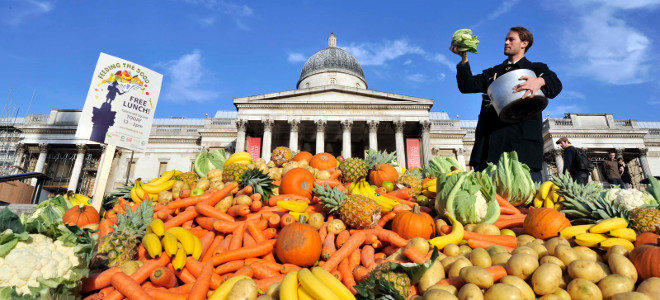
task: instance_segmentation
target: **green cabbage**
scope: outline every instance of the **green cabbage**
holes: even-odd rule
[[[470,171],[455,173],[448,176],[443,173],[438,177],[437,186],[437,193],[435,205],[435,209],[439,215],[443,215],[445,211],[452,216],[458,221],[463,224],[494,223],[500,215],[500,209],[495,197],[495,187],[491,182],[489,174],[485,171],[481,173]]]
[[[452,167],[459,170],[462,170],[462,168],[458,162],[454,157],[447,157],[439,156],[429,160],[427,170],[427,175],[432,175],[436,177],[442,173],[448,173],[452,171]]]
[[[458,51],[465,52],[469,52],[478,53],[477,48],[479,41],[476,35],[472,35],[472,31],[469,29],[460,29],[455,32],[452,37],[452,44],[456,45]]]
[[[224,149],[217,149],[212,152],[201,151],[196,157],[194,161],[194,170],[199,177],[205,177],[207,173],[211,170],[216,169],[223,169],[227,157]]]
[[[518,161],[518,157],[515,151],[502,153],[498,162],[496,170],[493,174],[493,180],[496,185],[496,190],[498,194],[515,206],[524,206],[531,203],[536,192],[535,185],[531,178],[530,171],[528,166]]]

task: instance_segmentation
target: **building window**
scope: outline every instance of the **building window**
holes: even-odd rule
[[[306,82],[305,84],[305,88],[309,88],[310,85],[309,82]]]
[[[168,162],[164,161],[166,162],[160,162],[159,167],[159,173],[157,174],[161,174],[167,171],[167,168]]]
[[[334,78],[330,78],[330,85],[335,85],[336,83],[336,79]]]

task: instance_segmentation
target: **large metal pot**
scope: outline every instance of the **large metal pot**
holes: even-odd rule
[[[548,104],[548,99],[539,88],[532,98],[521,99],[526,91],[522,91],[515,93],[513,92],[515,84],[516,85],[525,81],[518,78],[525,75],[536,78],[535,74],[532,70],[526,69],[517,69],[498,77],[488,88],[487,93],[500,119],[505,122],[513,123],[522,121],[528,119],[542,111]]]

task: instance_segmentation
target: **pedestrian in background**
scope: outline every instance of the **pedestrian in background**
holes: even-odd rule
[[[589,173],[587,169],[581,168],[580,163],[577,161],[581,158],[578,155],[578,149],[573,146],[566,137],[560,137],[556,143],[563,149],[564,171],[559,173],[564,173],[568,171],[572,178],[579,184],[585,185],[588,183]]]
[[[604,169],[605,175],[607,180],[610,185],[614,185],[614,184],[618,185],[623,189],[625,185],[621,179],[621,175],[618,162],[616,159],[616,153],[613,149],[609,153],[609,160],[604,161]]]
[[[624,188],[628,189],[633,187],[632,184],[632,178],[629,172],[629,169],[624,160],[621,156],[618,158],[619,170],[621,176],[621,180],[622,180],[624,184]]]

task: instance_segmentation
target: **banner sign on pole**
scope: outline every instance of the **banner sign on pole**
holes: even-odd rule
[[[407,168],[416,167],[421,167],[421,161],[420,152],[419,139],[413,138],[406,138],[406,152],[407,160],[406,164]]]
[[[158,100],[162,82],[162,75],[156,72],[126,60],[101,53],[98,60],[83,109],[76,133],[76,137],[113,145],[134,151],[145,152]]]
[[[255,160],[261,157],[261,137],[248,137],[247,146],[247,152],[251,155],[253,160]]]

